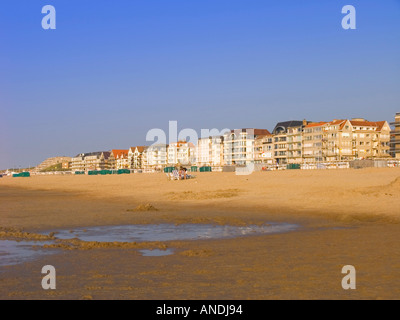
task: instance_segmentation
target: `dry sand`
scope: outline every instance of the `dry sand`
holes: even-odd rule
[[[138,244],[99,244],[76,242],[72,244],[62,243],[54,253],[20,265],[0,268],[0,299],[77,299],[91,297],[95,299],[347,299],[398,299],[400,295],[400,223],[399,197],[400,193],[400,168],[382,169],[262,172],[246,176],[237,176],[232,173],[198,173],[196,179],[184,181],[168,181],[164,174],[143,174],[112,176],[34,176],[30,178],[0,178],[0,238],[9,239],[18,237],[34,239],[37,232],[105,225],[163,223],[206,223],[244,225],[272,222],[287,222],[302,225],[299,231],[289,233],[229,239]],[[57,290],[45,291],[41,289],[41,267],[48,263],[57,268]],[[357,290],[346,291],[341,288],[341,268],[345,265],[355,265],[357,272]],[[169,257],[144,257],[139,254],[137,248],[174,248],[177,252]]]

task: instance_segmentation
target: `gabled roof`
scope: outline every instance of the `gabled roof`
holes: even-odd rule
[[[353,126],[363,126],[376,127],[378,131],[381,131],[384,126],[386,123],[386,121],[379,121],[375,122],[365,121],[350,121]]]
[[[146,146],[134,146],[136,147],[132,147],[128,150],[132,152],[134,152],[137,148],[138,150],[138,152],[141,153],[145,150]]]
[[[129,150],[119,149],[114,149],[116,150],[111,150],[111,152],[113,155],[115,159],[120,158],[127,157],[128,155]]]
[[[315,123],[309,123],[309,124],[304,127],[306,128],[317,127],[322,126],[328,124],[328,122],[317,122]]]
[[[381,131],[386,123],[388,122],[386,121],[380,121],[376,122],[376,123],[378,127],[378,131]]]
[[[342,130],[345,125],[347,121],[346,119],[342,120],[334,120],[328,124],[333,125],[340,125],[339,129]]]

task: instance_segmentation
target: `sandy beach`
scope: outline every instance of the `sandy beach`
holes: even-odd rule
[[[61,245],[57,248],[46,248],[53,253],[21,264],[0,267],[0,299],[398,299],[400,295],[400,256],[398,248],[400,237],[400,211],[399,206],[400,184],[400,168],[339,170],[291,170],[275,172],[259,172],[246,176],[238,176],[233,173],[198,173],[196,179],[184,181],[168,181],[164,174],[140,174],[105,176],[34,176],[30,178],[0,178],[0,239],[33,237],[39,233],[67,229],[137,224],[186,223],[244,226],[278,222],[297,224],[299,228],[293,232],[222,239],[188,241],[184,240],[121,246],[117,244],[97,245],[80,242],[75,245]],[[57,268],[57,290],[46,291],[41,288],[41,267],[49,263]],[[341,288],[341,268],[345,265],[354,265],[357,271],[357,290],[346,291]],[[160,257],[144,257],[137,250],[138,248],[174,248],[174,254]]]

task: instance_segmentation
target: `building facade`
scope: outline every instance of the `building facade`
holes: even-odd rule
[[[311,123],[306,125],[304,129],[303,138],[303,161],[306,163],[311,163],[323,161],[323,152],[322,154],[323,147],[324,133],[325,129],[329,124],[326,122],[321,122],[317,123]]]
[[[169,166],[182,165],[189,165],[195,163],[196,159],[195,152],[195,147],[193,143],[184,141],[177,141],[179,142],[169,144],[167,148],[167,163]]]
[[[390,126],[386,121],[372,122],[362,119],[353,119],[351,120],[335,120],[328,122],[310,123],[304,128],[303,141],[303,159],[305,163],[325,162],[336,161],[351,161],[357,159],[369,159],[386,158],[390,157]]]
[[[196,150],[196,164],[199,166],[223,166],[223,154],[224,146],[223,142],[224,140],[223,136],[216,136],[214,137],[202,138],[198,139]]]
[[[101,170],[108,169],[109,165],[108,160],[111,152],[105,151],[98,151],[100,152],[83,153],[76,155],[71,161],[71,169],[73,172],[78,171],[86,171],[84,172],[95,170]]]
[[[129,150],[121,149],[113,149],[115,150],[111,150],[110,155],[108,161],[110,170],[111,169],[128,169],[130,168],[128,158],[128,154]]]
[[[144,152],[147,147],[143,146],[137,146],[135,147],[131,147],[129,150],[128,154],[128,158],[129,168],[132,169],[142,169],[143,167],[143,156]]]
[[[155,169],[160,170],[165,167],[167,166],[167,145],[163,144],[158,144],[150,146],[144,150],[142,159],[143,163],[142,167],[145,169]]]
[[[232,130],[224,134],[224,164],[229,165],[247,165],[255,162],[255,141],[258,136],[264,135],[268,135],[271,133],[265,129],[259,129],[249,128],[247,129],[242,129]]]
[[[273,151],[274,145],[274,139],[272,134],[267,134],[269,135],[262,135],[258,136],[255,140],[255,163],[271,164],[269,165],[271,165],[275,163],[274,158],[274,149]]]
[[[351,123],[353,131],[353,155],[355,159],[359,159],[386,158],[390,157],[390,135],[391,131],[389,123],[386,121],[370,122],[363,119],[352,119]]]
[[[275,127],[273,131],[274,139],[274,159],[276,164],[302,163],[302,143],[303,129],[307,122],[306,120],[301,121],[297,120],[292,121],[280,122]]]
[[[391,123],[393,125],[394,129],[391,134],[392,135],[391,144],[391,150],[392,156],[398,159],[400,159],[400,113],[396,113],[395,118],[395,122]]]

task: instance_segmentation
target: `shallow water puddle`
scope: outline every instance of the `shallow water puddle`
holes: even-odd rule
[[[59,230],[55,233],[56,239],[67,239],[78,238],[83,241],[112,242],[149,242],[158,241],[191,240],[220,239],[231,238],[254,235],[258,235],[289,232],[297,229],[298,225],[283,223],[274,223],[258,226],[254,225],[246,226],[213,225],[201,224],[183,224],[179,225],[169,224],[163,224],[111,226],[94,227],[71,230]],[[41,255],[54,253],[54,251],[35,247],[54,243],[54,241],[22,241],[0,240],[0,266],[13,265],[31,260]],[[174,254],[174,249],[161,250],[156,249],[152,250],[138,250],[144,256],[162,256]]]
[[[139,250],[139,251],[142,255],[143,256],[152,256],[154,257],[163,256],[171,255],[175,252],[171,249],[162,250],[158,249],[154,249],[152,250]]]
[[[111,226],[94,227],[82,229],[67,230],[63,230],[56,232],[55,236],[60,239],[70,239],[75,237],[85,241],[112,242],[138,242],[161,241],[186,240],[219,239],[253,235],[257,235],[288,232],[297,229],[297,225],[282,223],[271,224],[258,226],[257,225],[243,226],[216,225],[198,224],[183,224],[179,225],[169,224],[163,224]]]
[[[47,250],[35,248],[34,246],[39,245],[50,244],[50,242],[46,242],[22,241],[21,242],[6,240],[0,240],[0,266],[14,265],[20,263],[31,260],[40,255],[46,254],[50,254],[51,252]]]

